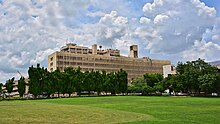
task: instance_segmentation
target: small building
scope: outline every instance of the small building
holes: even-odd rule
[[[13,92],[10,94],[13,96],[19,96],[18,87],[18,80],[15,80],[14,83]],[[28,85],[26,85],[25,90],[24,96],[25,95],[29,94],[28,93]],[[26,84],[28,84],[28,80],[26,77],[25,80]]]
[[[165,78],[171,75],[175,75],[176,74],[176,70],[175,66],[171,65],[164,65],[163,68],[163,77]]]
[[[15,97],[19,97],[18,86],[18,80],[14,80],[13,84],[14,82],[13,87],[13,91],[9,94],[6,95],[9,96],[9,95]],[[28,93],[28,88],[29,90],[28,85],[26,85],[25,90],[24,96],[25,95],[29,94]],[[3,91],[7,91],[5,86],[1,89],[3,89]],[[25,80],[26,84],[28,84],[28,80],[26,77]]]

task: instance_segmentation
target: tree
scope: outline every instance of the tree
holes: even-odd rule
[[[83,84],[82,84],[83,82],[82,78],[83,76],[81,70],[81,69],[79,66],[76,70],[75,75],[73,79],[75,83],[75,87],[78,95],[81,96],[82,88],[83,88]]]
[[[3,90],[3,88],[2,90],[3,85],[4,84],[0,83],[0,94],[2,94]]]
[[[146,73],[145,75],[144,73],[144,79],[148,86],[153,87],[154,87],[156,83],[160,82],[164,79],[163,78],[162,74],[150,74]]]
[[[118,88],[115,74],[114,72],[111,72],[107,74],[107,82],[105,83],[108,83],[108,88],[111,93],[111,95],[115,95],[117,91]]]
[[[127,92],[136,93],[142,93],[143,89],[142,91],[142,86],[143,86],[147,85],[144,79],[144,77],[136,77],[138,78],[134,78],[131,83],[132,84],[128,86]]]
[[[83,78],[83,86],[84,84],[83,88],[86,92],[87,90],[89,95],[90,96],[92,89],[93,85],[92,87],[93,84],[91,83],[93,83],[91,77],[92,79],[92,72],[86,71],[85,73],[84,71]]]
[[[2,90],[3,84],[4,83],[0,83],[0,98],[2,96],[4,100],[3,88]],[[2,95],[3,93],[3,97]]]
[[[64,86],[65,84],[64,91],[69,94],[69,98],[74,91],[76,86],[76,72],[72,67],[68,67],[64,69],[63,77],[64,81]]]
[[[160,92],[161,93],[165,90],[161,84],[160,82],[153,87],[153,91]]]
[[[102,84],[103,90],[106,94],[106,96],[108,92],[110,92],[111,83],[110,85],[109,82],[109,77],[108,79],[109,73],[108,75],[104,69],[102,72],[102,76],[103,86]]]
[[[215,86],[216,86],[217,80],[218,79],[217,75],[206,74],[204,75],[199,77],[198,79],[201,85],[200,86],[201,90],[205,92],[205,95],[209,94],[207,93],[217,92],[217,90]]]
[[[100,71],[96,71],[94,76],[95,76],[94,80],[95,79],[94,83],[95,81],[95,90],[97,93],[99,97],[101,90],[102,92],[102,86],[103,86],[102,82],[102,78],[100,73],[98,72]]]
[[[119,86],[118,89],[119,92],[124,93],[127,91],[128,85],[127,75],[126,71],[125,71],[122,69],[121,69],[116,73],[118,85]]]
[[[143,96],[144,95],[149,95],[149,93],[160,92],[164,91],[168,87],[166,83],[163,81],[163,77],[162,74],[149,74],[147,73],[142,76],[144,77],[139,77],[134,79],[131,84],[133,85],[129,86],[129,90],[141,92]],[[130,88],[134,88],[134,90],[133,90]]]
[[[33,94],[35,99],[38,95],[39,95],[43,93],[44,82],[43,77],[44,74],[42,70],[44,70],[44,68],[40,68],[40,64],[37,64],[37,65],[36,69],[35,66],[34,68],[32,64],[31,68],[30,66],[28,71],[29,77],[29,93]]]
[[[51,77],[53,84],[54,89],[55,91],[58,95],[58,97],[60,97],[60,93],[62,92],[65,93],[65,89],[64,91],[66,84],[63,83],[64,76],[62,72],[61,73],[58,69],[56,70],[55,71],[51,73]]]
[[[172,83],[172,87],[178,91],[179,90],[180,90],[189,94],[189,95],[193,93],[200,94],[200,92],[211,88],[212,89],[217,89],[216,87],[220,86],[218,82],[214,83],[213,81],[214,77],[217,78],[218,72],[217,68],[210,65],[203,60],[199,58],[198,60],[192,61],[188,61],[185,63],[183,63],[179,62],[177,66],[177,76],[172,76],[172,79],[170,80]],[[213,83],[216,85],[209,85]]]
[[[220,74],[218,72],[217,76],[217,80],[215,88],[216,88],[216,91],[219,95],[220,93]]]
[[[43,77],[44,85],[43,89],[43,93],[46,94],[48,98],[49,98],[51,94],[55,93],[55,86],[53,80],[53,74],[47,71],[47,69],[43,69],[45,70],[42,70],[44,74]]]
[[[183,74],[185,70],[184,71],[185,67],[185,64],[181,62],[179,62],[177,63],[176,72],[179,74]]]
[[[127,90],[127,92],[134,93],[141,93],[142,91],[142,87],[140,86],[130,85]]]
[[[25,92],[26,84],[25,79],[22,75],[21,77],[18,81],[18,90],[20,97],[24,97],[23,96]]]
[[[172,88],[174,92],[186,91],[187,87],[184,82],[184,76],[180,74],[175,74],[177,75],[171,75],[169,80],[171,88]]]
[[[148,94],[154,92],[154,90],[151,86],[145,85],[141,87],[142,93],[142,95],[150,95]]]
[[[13,90],[14,81],[14,77],[11,79],[7,80],[5,85],[6,87],[7,93],[9,93],[9,99],[11,95],[11,93]]]

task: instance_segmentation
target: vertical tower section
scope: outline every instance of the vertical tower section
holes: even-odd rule
[[[49,72],[52,72],[56,70],[57,68],[57,59],[58,61],[57,54],[59,52],[54,52],[54,53],[48,56],[48,68],[47,68]]]
[[[95,45],[92,45],[92,54],[97,54],[97,44],[93,44]]]
[[[134,45],[130,46],[130,57],[133,58],[138,58],[138,45]]]

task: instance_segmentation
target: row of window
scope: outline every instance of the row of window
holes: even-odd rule
[[[58,60],[82,60],[82,57],[78,57],[68,56],[57,56]]]
[[[142,60],[132,60],[134,61],[123,59],[117,59],[107,58],[103,58],[99,57],[101,58],[84,57],[67,56],[57,56],[57,57],[59,61],[66,60],[81,60],[88,61],[103,62],[107,62],[116,63],[131,64],[142,64],[144,63],[148,65],[152,65],[153,64],[152,61],[145,62]],[[156,64],[160,65],[163,63],[153,63]]]
[[[137,69],[141,70],[146,69],[154,69],[159,70],[157,69],[162,69],[161,65],[155,66],[157,65],[151,66],[145,66],[147,65],[143,66],[145,65],[140,66],[136,65],[130,65],[114,64],[106,64],[94,63],[90,63],[74,62],[58,61],[58,67],[65,66],[84,66],[99,67],[103,67],[116,68],[120,68],[133,69]]]
[[[161,72],[160,70],[155,70],[141,71],[127,70],[126,71],[130,77],[140,76],[146,73],[156,73],[154,72],[158,73],[162,73]],[[107,69],[93,68],[81,68],[82,71],[99,71],[100,72],[104,70],[107,72],[115,72],[119,70],[117,69]],[[58,67],[57,69],[61,70],[62,71],[67,67]],[[51,71],[53,71],[53,68],[51,68]]]
[[[110,65],[115,64],[119,65],[120,64],[124,66],[132,66],[130,65],[135,66],[150,66],[161,67],[161,64],[144,63],[128,62],[120,61],[110,60],[106,62],[104,61],[97,61],[95,58],[95,61],[91,60],[91,57],[90,60],[87,58],[75,57],[73,61],[65,60],[58,60],[58,62],[62,63],[60,64],[65,63],[69,63],[67,62],[72,63],[72,62],[81,63],[79,62],[84,63],[88,62],[100,64],[105,63],[112,64]],[[103,64],[104,67],[106,64]],[[82,61],[83,60],[85,61]]]

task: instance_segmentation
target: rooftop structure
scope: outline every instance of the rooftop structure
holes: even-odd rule
[[[97,49],[97,44],[92,45],[92,49],[87,48],[89,47],[78,46],[75,44],[69,43],[67,44],[65,45],[67,46],[63,46],[60,51],[62,52],[66,52],[76,54],[90,54],[97,55],[112,56],[120,56],[120,50],[106,49],[105,50]]]

